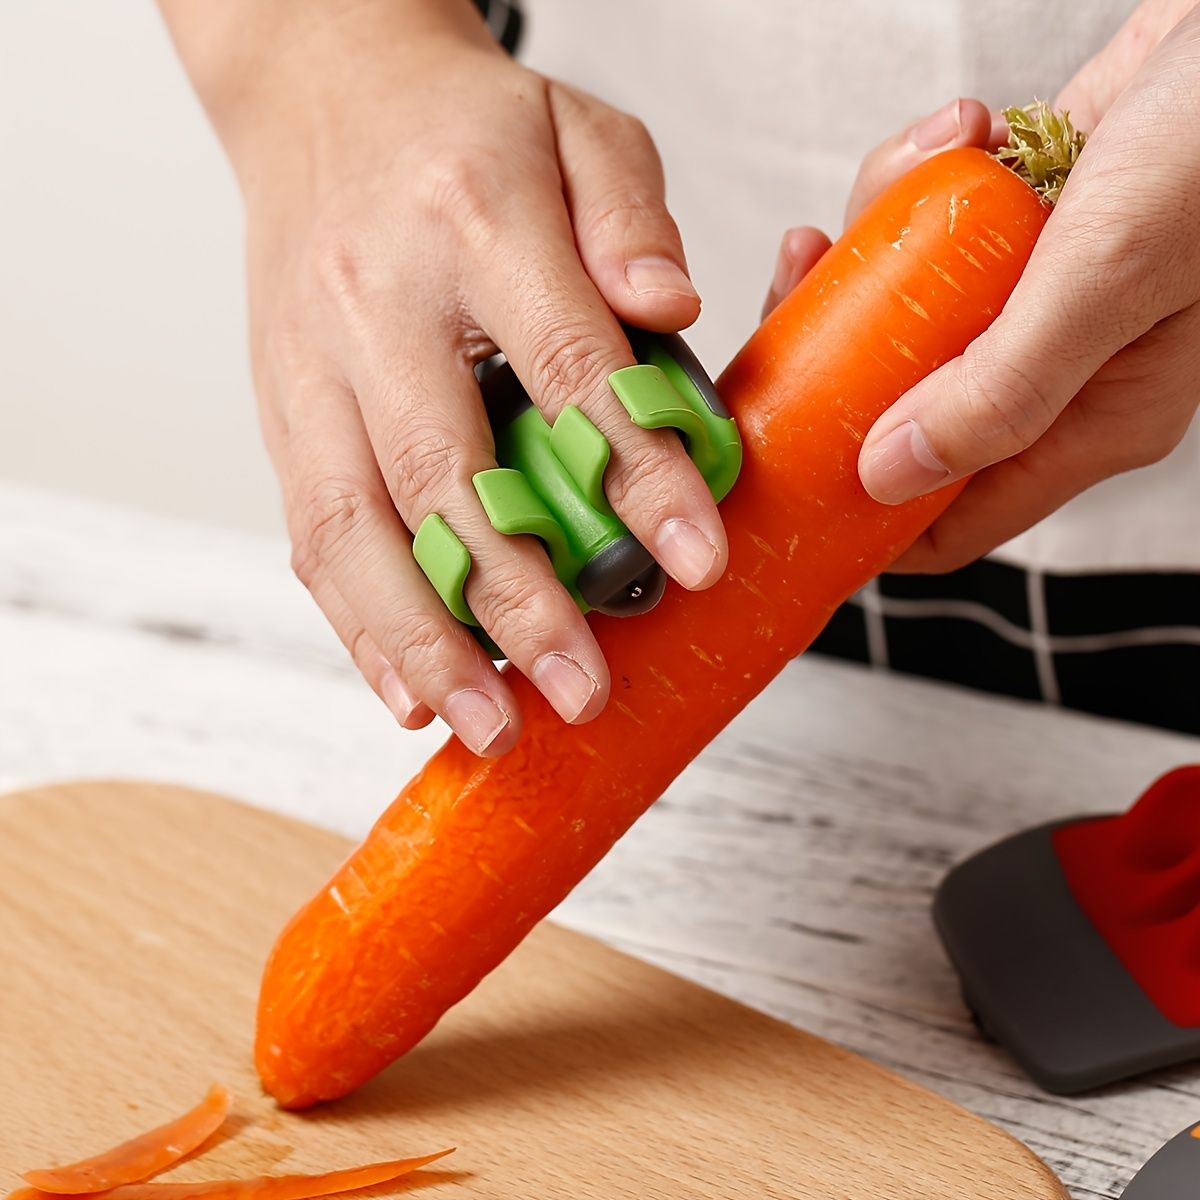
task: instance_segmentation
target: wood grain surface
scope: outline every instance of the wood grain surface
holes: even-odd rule
[[[196,791],[150,784],[82,783],[0,798],[0,1151],[0,1184],[16,1184],[15,1171],[72,1159],[147,1127],[193,1103],[213,1079],[228,1083],[239,1097],[232,1129],[208,1154],[179,1168],[177,1177],[332,1168],[362,1159],[405,1156],[456,1144],[460,1151],[408,1187],[481,1197],[638,1197],[1050,1198],[1065,1195],[1045,1165],[1011,1137],[940,1098],[842,1050],[574,933],[546,924],[413,1054],[348,1100],[305,1115],[279,1113],[259,1092],[248,1059],[258,971],[271,938],[293,907],[321,880],[348,847],[338,836]]]

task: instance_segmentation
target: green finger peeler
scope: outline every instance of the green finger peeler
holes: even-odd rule
[[[531,402],[510,366],[505,362],[484,372],[479,382],[493,430],[498,467],[474,475],[473,486],[493,528],[506,535],[529,534],[541,539],[556,575],[584,613],[593,609],[612,616],[636,615],[654,607],[666,587],[662,569],[613,512],[602,486],[611,451],[606,439],[578,407],[567,406],[551,426]],[[694,354],[680,336],[625,328],[637,364],[612,373],[607,381],[634,423],[645,429],[674,428],[717,502],[723,499],[735,482],[742,464],[742,447],[736,426]],[[440,514],[429,514],[419,527],[413,544],[413,556],[451,613],[474,631],[493,657],[505,657],[480,628],[465,599],[464,588],[471,566],[470,553]]]

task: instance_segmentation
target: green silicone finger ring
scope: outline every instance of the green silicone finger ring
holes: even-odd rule
[[[473,485],[491,525],[504,535],[529,534],[540,539],[558,578],[584,613],[593,609],[614,616],[635,615],[652,609],[665,590],[665,576],[655,560],[615,515],[604,492],[603,477],[611,452],[606,439],[578,407],[568,406],[551,426],[534,407],[507,362],[488,370],[479,381],[493,429],[498,467],[474,475]],[[680,435],[693,462],[718,502],[731,490],[742,465],[742,447],[737,428],[689,346],[677,335],[625,329],[638,364],[614,372],[607,381],[635,424],[648,429],[672,428]],[[480,628],[465,599],[464,587],[472,565],[468,550],[441,516],[433,513],[421,523],[412,546],[415,559],[451,614],[474,630],[493,657],[504,657]]]

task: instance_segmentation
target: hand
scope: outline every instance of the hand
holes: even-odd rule
[[[1106,51],[1087,65],[1058,98],[1096,126],[1018,286],[998,319],[961,357],[941,367],[884,413],[864,442],[858,465],[864,485],[879,501],[897,503],[971,474],[975,476],[947,511],[896,564],[901,571],[945,571],[966,564],[1027,528],[1083,490],[1106,477],[1160,460],[1180,442],[1200,400],[1195,384],[1200,358],[1200,156],[1200,13],[1190,12],[1163,38],[1184,5],[1155,0],[1142,6]],[[937,148],[920,144],[917,128],[878,147],[865,162],[851,202],[851,214],[894,178]],[[937,114],[931,125],[956,112],[958,131],[947,144],[996,145],[1000,131],[977,101],[960,101]]]
[[[471,635],[451,618],[413,560],[410,537],[429,513],[441,513],[472,554],[466,599],[485,630],[567,721],[588,721],[603,708],[610,688],[606,665],[587,623],[554,575],[540,542],[493,531],[474,492],[471,477],[495,464],[492,439],[472,367],[500,348],[548,420],[568,404],[580,405],[613,447],[605,490],[619,515],[674,579],[687,588],[706,588],[725,570],[726,542],[714,502],[677,437],[635,428],[605,382],[610,372],[634,362],[618,320],[660,331],[684,328],[700,311],[676,228],[664,204],[662,166],[641,124],[584,94],[524,70],[496,48],[466,0],[307,4],[260,0],[254,20],[297,23],[276,54],[254,61],[249,82],[203,86],[247,196],[252,356],[265,437],[282,485],[297,571],[348,648],[363,675],[407,728],[426,724],[437,711],[475,753],[497,755],[515,743],[520,720],[513,692]],[[246,39],[245,9],[235,2],[231,31]],[[179,0],[176,26],[200,18]],[[174,30],[184,49],[204,41]]]

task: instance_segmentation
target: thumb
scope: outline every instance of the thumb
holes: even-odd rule
[[[1200,305],[1167,318],[1111,359],[1092,377],[1046,434],[1026,452],[975,474],[961,495],[890,569],[922,573],[949,571],[969,563],[1031,526],[1087,488],[1111,475],[1159,462],[1180,443],[1197,409],[1193,382],[1200,373]]]
[[[641,122],[569,88],[553,83],[551,95],[564,191],[582,264],[615,315],[637,327],[672,332],[691,324],[699,314],[700,299],[690,280],[679,231],[666,206],[663,170],[654,142]]]
[[[960,357],[943,365],[906,393],[876,423],[864,441],[858,460],[860,478],[869,495],[884,504],[899,504],[1020,453],[1039,440],[1088,381],[1105,362],[1155,323],[1142,304],[1080,278],[1078,237],[1065,237],[1052,218],[1019,284],[999,317]]]
[[[1018,454],[1038,441],[1090,379],[1109,360],[1165,318],[1194,303],[1198,249],[1186,225],[1161,215],[1170,209],[1137,207],[1128,200],[1132,180],[1143,191],[1168,184],[1182,195],[1195,194],[1196,179],[1191,165],[1200,159],[1194,92],[1157,138],[1141,136],[1149,123],[1173,114],[1179,73],[1193,57],[1200,20],[1163,42],[1147,62],[1139,81],[1124,92],[1089,140],[1035,246],[1025,270],[996,321],[958,357],[923,380],[880,417],[860,448],[859,475],[866,490],[880,502],[897,504]],[[1162,160],[1162,145],[1171,144],[1170,160]]]

